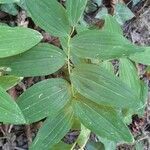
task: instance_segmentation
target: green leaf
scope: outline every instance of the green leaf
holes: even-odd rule
[[[143,47],[144,49],[144,51],[139,53],[139,52],[136,53],[130,56],[130,60],[131,59],[136,62],[139,63],[147,65],[150,65],[150,47]]]
[[[6,3],[10,3],[19,2],[21,0],[0,0],[0,3],[5,4]]]
[[[82,64],[77,66],[76,66],[71,75],[71,80],[73,84],[74,88],[76,88],[79,93],[95,102],[99,104],[111,105],[116,107],[123,108],[129,107],[134,108],[138,108],[139,104],[137,101],[138,97],[137,97],[135,92],[120,80],[119,79],[119,78],[112,74],[108,71],[102,67],[96,65],[88,64]]]
[[[19,54],[28,50],[34,46],[39,43],[42,38],[41,34],[38,32],[34,30],[28,28],[18,27],[13,27],[4,26],[0,26],[0,58],[2,58]]]
[[[12,57],[1,59],[0,60],[0,66],[7,67],[8,67],[12,70],[7,74],[12,74],[14,75],[26,77],[33,76],[39,76],[51,74],[55,72],[62,67],[65,63],[65,61],[66,57],[62,50],[54,46],[49,44],[44,44],[42,43],[34,47],[28,51],[19,55],[14,56]]]
[[[141,52],[143,49],[131,44],[130,42],[121,35],[120,34],[107,31],[90,30],[88,31],[82,32],[75,36],[71,41],[71,46],[70,44],[71,50],[75,55],[76,55],[83,58],[98,59],[112,59],[127,56],[136,52],[140,49]]]
[[[71,26],[76,26],[82,16],[83,13],[85,9],[86,3],[87,5],[87,0],[67,0],[66,9],[67,13]]]
[[[43,29],[51,34],[55,36],[61,37],[62,36],[68,36],[70,31],[70,28],[69,23],[65,9],[65,8],[55,0],[50,0],[52,1],[46,0],[26,0],[26,3],[28,11],[29,11],[34,22],[38,25]]]
[[[13,124],[24,124],[25,122],[25,120],[23,116],[21,111],[15,101],[6,93],[4,89],[0,87],[0,122]]]
[[[135,66],[129,59],[125,58],[121,58],[119,64],[119,76],[122,81],[126,84],[133,90],[134,90],[138,97],[140,97],[140,91],[141,87],[140,80],[138,76],[138,72],[136,68],[135,67]],[[137,100],[139,100],[138,98]]]
[[[115,15],[114,15],[118,22],[122,25],[128,20],[132,19],[135,15],[133,13],[127,6],[126,4],[122,3],[117,3],[115,9]]]
[[[80,58],[77,56],[71,51],[70,53],[71,57],[70,55],[71,60],[73,63],[74,64],[84,63],[85,61],[85,59]],[[59,38],[61,43],[61,47],[62,45],[64,52],[65,50],[66,55],[68,55],[68,38],[66,37],[62,37],[60,38]]]
[[[101,64],[100,62],[100,66],[104,68],[110,72],[110,73],[114,74],[114,68],[111,62],[107,61],[103,61]]]
[[[106,15],[105,18],[105,22],[103,27],[103,31],[104,30],[111,32],[116,33],[123,35],[123,32],[121,27],[113,16],[109,15]]]
[[[71,144],[67,144],[61,141],[62,142],[60,142],[54,146],[50,149],[48,150],[71,150],[72,146],[74,145]]]
[[[122,81],[126,84],[133,90],[134,90],[137,96],[138,96],[137,103],[139,103],[140,104],[138,109],[136,109],[132,108],[123,110],[123,113],[124,119],[126,123],[130,123],[132,120],[132,115],[135,114],[142,114],[143,110],[144,112],[146,102],[145,102],[148,95],[147,96],[147,91],[148,91],[145,84],[142,82],[141,82],[139,78],[137,69],[136,69],[134,64],[128,59],[126,58],[122,58],[121,60],[120,58],[119,67],[119,76]]]
[[[137,142],[135,146],[136,150],[144,150],[144,145],[143,141],[144,140],[138,142],[138,144]]]
[[[86,146],[86,150],[105,150],[104,146],[101,142],[97,142],[89,141]],[[112,149],[111,148],[111,150],[112,150]]]
[[[120,118],[118,114],[113,108],[104,106],[105,105],[97,105],[89,100],[88,100],[84,98],[76,98],[78,99],[74,101],[74,109],[75,113],[79,118],[82,124],[83,124],[92,131],[100,136],[108,139],[113,141],[122,142],[133,142],[133,138],[129,130],[125,125]]]
[[[116,150],[117,144],[116,142],[112,141],[109,140],[104,138],[98,137],[98,138],[103,144],[105,148],[103,149],[108,150]]]
[[[61,110],[58,114],[48,118],[47,119],[44,123],[43,127],[40,129],[36,137],[31,146],[30,150],[48,150],[50,149],[62,139],[69,130],[70,129],[72,124],[73,114],[72,109],[70,107],[65,110]]]
[[[84,149],[85,146],[89,139],[91,131],[85,127],[85,126],[81,124],[81,131],[76,142],[80,148],[80,149]]]
[[[18,11],[15,4],[11,3],[9,4],[5,4],[1,5],[0,10],[15,16],[16,15],[18,14]]]
[[[34,85],[30,88],[25,91],[18,99],[17,102],[25,117],[27,123],[32,123],[40,120],[48,116],[51,116],[55,114],[67,104],[71,97],[70,88],[69,84],[64,80],[62,79],[49,79],[40,82]]]
[[[14,76],[9,75],[11,76],[8,75],[6,76],[0,76],[0,86],[6,90],[7,90],[13,87],[19,83],[23,78]]]
[[[139,0],[132,0],[134,5],[135,5],[141,1]]]

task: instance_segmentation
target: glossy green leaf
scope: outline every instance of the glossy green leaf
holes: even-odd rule
[[[140,48],[141,52],[143,49],[131,44],[130,42],[121,35],[120,34],[107,31],[90,30],[88,31],[82,32],[74,37],[71,41],[71,43],[70,48],[71,46],[71,51],[78,56],[84,58],[108,59],[112,59],[130,55],[131,54],[137,52]]]
[[[79,21],[85,9],[86,3],[87,5],[87,0],[67,0],[66,5],[66,9],[67,13],[71,26],[76,26],[76,25]]]
[[[134,16],[135,18],[135,16],[132,11],[128,8],[126,4],[122,3],[117,3],[115,9],[115,15],[114,15],[117,21],[122,25],[128,20],[132,19]]]
[[[78,99],[74,101],[74,109],[75,113],[79,118],[82,123],[83,124],[92,131],[102,137],[113,141],[122,142],[133,142],[133,138],[129,130],[125,125],[120,118],[118,114],[113,108],[104,106],[105,105],[97,105],[89,100],[82,98],[80,99],[76,98]]]
[[[42,38],[41,34],[38,32],[34,30],[28,28],[18,27],[13,27],[4,26],[0,26],[0,58],[2,58],[19,54],[28,50],[34,46],[39,43]]]
[[[62,67],[65,63],[66,56],[65,55],[62,50],[52,45],[48,44],[39,44],[28,51],[19,55],[15,55],[17,56],[1,59],[0,60],[0,66],[4,66],[9,67],[11,71],[7,73],[10,74],[26,77],[33,76],[39,76],[51,74],[55,72]]]
[[[113,16],[109,15],[106,15],[105,18],[105,22],[103,27],[103,31],[104,30],[111,32],[116,33],[123,35],[123,31],[122,31],[121,27]]]
[[[25,117],[27,123],[32,123],[40,120],[48,116],[51,116],[57,113],[61,109],[65,106],[71,97],[70,88],[69,84],[65,80],[61,79],[49,79],[40,82],[34,85],[30,88],[25,91],[18,99],[17,102]]]
[[[5,4],[6,3],[10,3],[19,2],[21,0],[0,0],[0,3]]]
[[[65,9],[61,4],[56,1],[58,0],[26,0],[26,3],[28,11],[29,11],[34,22],[38,25],[43,29],[51,34],[55,36],[68,36],[70,31],[69,20],[68,22],[67,15]]]
[[[8,75],[6,76],[0,76],[0,86],[6,90],[7,90],[18,84],[23,78],[14,76],[9,75],[11,76]]]
[[[61,140],[70,129],[71,128],[73,115],[72,111],[70,107],[69,107],[65,110],[61,110],[58,114],[48,118],[47,119],[44,123],[43,127],[40,129],[36,137],[31,146],[30,150],[48,150],[50,149]]]
[[[99,104],[103,104],[110,105],[121,108],[128,107],[138,108],[139,104],[137,101],[138,97],[136,95],[135,91],[122,82],[119,78],[112,74],[108,71],[102,67],[96,65],[88,64],[82,64],[77,66],[76,66],[71,75],[71,80],[73,84],[74,88],[76,88],[79,93],[95,102]]]
[[[144,51],[139,53],[138,52],[130,56],[131,59],[136,62],[139,63],[147,65],[150,65],[150,47],[143,47],[144,49]]]
[[[13,124],[24,124],[25,122],[25,120],[21,111],[15,101],[6,93],[4,89],[0,87],[0,122]]]

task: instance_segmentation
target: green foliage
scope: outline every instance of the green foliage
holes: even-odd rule
[[[62,110],[57,113],[57,115],[53,115],[52,117],[47,118],[47,120],[45,121],[43,126],[39,131],[37,135],[37,136],[33,142],[33,143],[30,149],[33,150],[39,150],[44,149],[44,150],[48,149],[49,150],[51,148],[62,139],[69,130],[71,128],[73,115],[72,108],[68,107],[67,106],[67,110]]]
[[[69,22],[67,16],[66,10],[64,9],[62,5],[61,5],[55,0],[47,1],[49,0],[26,0],[26,3],[28,10],[31,15],[34,22],[46,31],[50,33],[55,36],[69,36],[70,29]]]
[[[16,15],[18,14],[18,11],[15,4],[11,3],[9,4],[4,4],[0,6],[0,10],[15,16]]]
[[[65,55],[62,50],[54,46],[49,44],[42,43],[34,47],[28,51],[24,53],[11,57],[0,59],[0,63],[2,66],[6,66],[12,69],[11,70],[8,74],[11,74],[19,76],[28,77],[33,76],[46,75],[51,74],[55,72],[62,67],[65,63],[65,59],[66,59]]]
[[[40,33],[35,31],[28,28],[18,27],[13,27],[4,26],[0,26],[0,58],[2,58],[19,54],[28,50],[34,46],[41,41],[42,37]]]
[[[135,63],[142,63],[150,66],[149,52],[150,47],[140,47],[132,43],[124,37],[120,26],[117,22],[115,18],[122,24],[128,19],[133,18],[132,12],[126,16],[124,12],[127,14],[125,5],[118,5],[117,14],[113,17],[109,15],[105,15],[105,24],[101,30],[92,29],[83,24],[84,12],[87,2],[86,0],[66,0],[66,4],[64,7],[55,0],[27,0],[25,1],[20,1],[19,5],[23,4],[29,15],[36,25],[50,34],[59,38],[61,46],[57,47],[47,43],[39,43],[42,39],[41,34],[37,31],[28,28],[16,27],[0,26],[0,104],[0,122],[15,124],[29,124],[45,119],[43,124],[33,142],[30,146],[30,150],[47,150],[73,149],[75,144],[67,145],[60,141],[67,133],[71,129],[75,127],[75,120],[78,120],[77,130],[82,130],[76,142],[83,148],[86,144],[89,149],[96,149],[96,146],[107,149],[113,145],[113,149],[117,143],[124,142],[132,143],[134,139],[125,123],[129,123],[130,118],[133,113],[137,113],[142,114],[144,109],[145,103],[147,98],[148,88],[146,84],[139,79]],[[13,100],[6,91],[20,82],[23,77],[33,77],[35,76],[46,76],[46,80],[37,83],[26,90],[17,99],[17,103]],[[102,138],[103,146],[100,142],[94,143],[90,143],[88,139],[91,131]],[[119,64],[117,76],[111,61],[118,60]],[[1,3],[7,3],[11,1],[1,1]],[[118,13],[120,9],[121,8],[122,12]],[[105,144],[110,142],[110,145]]]
[[[116,33],[110,32],[105,30],[105,31],[90,30],[88,31],[82,32],[77,35],[71,39],[70,45],[72,52],[78,56],[83,58],[98,59],[113,59],[121,57],[128,56],[140,50],[142,51],[142,48],[138,48],[137,46],[133,45],[126,39],[121,35],[115,32]],[[111,52],[110,50],[111,48]]]
[[[19,2],[21,0],[0,0],[0,3],[4,4],[9,3]]]
[[[71,26],[74,26],[72,27],[76,26],[80,19],[85,9],[85,8],[87,1],[88,0],[67,0],[67,2],[66,7],[67,5],[66,9],[69,21]]]
[[[61,79],[48,79],[50,80],[45,80],[36,84],[23,93],[18,99],[17,101],[20,108],[25,117],[27,123],[32,123],[40,120],[50,115],[54,115],[55,114],[64,107],[71,98],[70,89],[68,88],[70,88],[68,84],[65,80]]]
[[[12,98],[6,93],[4,89],[0,87],[0,115],[1,113],[0,118],[0,122],[8,123],[17,124],[24,124],[25,122],[24,116],[23,115],[20,109]]]
[[[22,79],[22,77],[18,77],[10,75],[6,75],[8,76],[0,76],[0,86],[6,90],[7,90],[13,87],[19,83]]]
[[[134,108],[138,108],[139,103],[136,103],[138,99],[134,90],[127,86],[123,83],[115,76],[110,73],[102,67],[96,66],[98,65],[86,64],[81,64],[83,65],[76,66],[71,75],[71,80],[73,84],[73,85],[77,90],[80,93],[87,98],[93,101],[98,104],[112,105],[113,106],[118,107],[122,107],[124,108],[129,107]]]

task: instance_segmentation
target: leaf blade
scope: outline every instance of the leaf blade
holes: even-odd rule
[[[25,117],[27,123],[32,123],[40,120],[48,116],[50,116],[54,115],[66,105],[69,101],[71,97],[69,84],[65,80],[61,79],[49,79],[40,82],[32,86],[32,87],[28,89],[17,99],[17,103]]]
[[[0,86],[6,90],[7,90],[11,88],[20,82],[22,79],[21,77],[12,76],[10,75],[11,76],[8,75],[6,76],[0,76]]]
[[[84,11],[85,7],[87,3],[87,0],[67,0],[66,9],[67,13],[71,26],[76,26],[82,15]]]
[[[62,50],[52,45],[46,44],[40,43],[42,44],[39,44],[28,51],[19,55],[15,55],[17,56],[1,59],[0,60],[0,65],[4,67],[9,67],[11,71],[7,73],[9,74],[26,77],[35,76],[39,76],[51,74],[55,72],[61,68],[65,63],[66,56],[65,55]]]
[[[76,66],[71,75],[71,80],[73,84],[73,85],[78,92],[87,98],[88,98],[95,102],[95,103],[109,105],[116,107],[123,108],[129,107],[138,108],[139,106],[139,104],[137,102],[138,97],[136,96],[135,92],[131,89],[114,75],[102,67],[97,66],[97,65],[86,64],[83,64]]]
[[[45,121],[43,126],[39,131],[36,138],[35,139],[32,144],[30,148],[30,150],[42,150],[40,149],[48,150],[50,149],[62,139],[69,130],[71,128],[72,122],[73,112],[69,109],[65,111],[66,110],[61,110],[58,115],[56,115],[51,118],[50,117]]]
[[[62,36],[68,36],[70,31],[69,21],[68,21],[66,12],[64,8],[55,0],[50,1],[44,0],[26,0],[26,3],[28,11],[29,11],[34,22],[38,25],[43,29],[50,33],[51,34],[55,36],[61,37]]]
[[[10,96],[6,93],[4,89],[0,87],[0,115],[1,113],[0,118],[0,122],[8,123],[13,124],[24,124],[25,122],[24,116],[23,115],[17,104],[16,104],[14,100],[12,100]]]
[[[133,142],[133,138],[129,130],[125,125],[118,115],[116,111],[110,107],[108,107],[101,105],[97,105],[94,103],[86,99],[82,98],[74,101],[74,106],[75,114],[79,117],[81,122],[88,128],[94,132],[102,137],[107,138],[110,140],[120,142],[124,142],[122,141],[129,142]],[[94,118],[92,117],[95,116]]]
[[[0,58],[3,58],[19,54],[24,52],[28,50],[40,42],[42,38],[41,34],[38,32],[28,28],[18,27],[13,27],[4,26],[0,26]]]
[[[126,56],[130,56],[129,55],[139,51],[143,51],[143,49],[131,44],[130,42],[121,35],[117,33],[105,31],[89,30],[90,31],[82,32],[80,33],[73,38],[72,37],[70,48],[71,46],[71,51],[78,56],[83,58],[96,59],[112,59]]]

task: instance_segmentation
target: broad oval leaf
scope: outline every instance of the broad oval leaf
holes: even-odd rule
[[[134,13],[131,11],[125,3],[117,3],[115,6],[115,12],[114,16],[118,22],[122,25],[128,20],[133,19],[131,18],[135,17]]]
[[[133,63],[128,59],[126,58],[121,58],[119,62],[119,78],[127,85],[133,90],[134,90],[138,98],[137,100],[137,104],[138,102],[141,106],[139,108],[144,106],[143,101],[143,99],[141,97],[141,84],[140,79],[139,79],[137,70]],[[137,114],[139,113],[139,109],[137,110],[136,108],[136,110],[133,108],[129,108],[131,109],[126,109],[122,111],[124,118],[124,119],[126,123],[130,123],[132,119],[131,119],[133,114]]]
[[[57,2],[57,0],[26,0],[26,3],[28,11],[29,11],[34,22],[38,25],[43,29],[53,35],[56,36],[60,37],[61,36],[68,36],[70,31],[70,28],[69,23],[65,9],[62,5]]]
[[[122,31],[121,27],[114,17],[110,15],[106,15],[105,18],[105,22],[103,27],[103,31],[104,30],[111,32],[116,33],[123,35],[123,31]]]
[[[51,74],[55,72],[62,67],[65,63],[66,56],[65,55],[62,50],[52,45],[48,44],[39,44],[28,51],[19,55],[14,56],[12,57],[0,59],[0,66],[10,67],[10,72],[8,72],[8,74],[12,74],[14,75],[26,77],[33,76],[39,76]]]
[[[130,60],[131,59],[137,63],[145,64],[146,65],[150,65],[150,47],[143,47],[144,49],[144,51],[139,53],[139,52],[136,53],[130,56]]]
[[[0,3],[5,4],[6,3],[10,3],[19,2],[21,0],[0,0]]]
[[[34,30],[27,28],[20,27],[16,27],[0,26],[0,58],[2,58],[19,54],[28,50],[37,44],[41,41],[42,37],[40,33]]]
[[[83,124],[92,131],[100,136],[104,138],[106,138],[112,141],[123,142],[133,142],[133,138],[129,130],[125,125],[121,119],[118,114],[113,108],[102,105],[97,105],[94,103],[84,98],[77,98],[74,102],[74,109],[75,113],[79,118],[82,123]]]
[[[0,122],[6,123],[9,124],[24,124],[25,122],[24,116],[23,115],[21,111],[15,101],[6,93],[4,89],[0,87]]]
[[[18,14],[18,9],[16,8],[16,4],[12,3],[8,3],[10,4],[4,4],[0,6],[0,10],[9,14],[15,16]]]
[[[66,9],[67,13],[71,26],[76,26],[82,15],[85,9],[86,3],[87,5],[87,0],[67,0]]]
[[[6,75],[8,76],[0,76],[0,86],[6,90],[7,90],[18,84],[23,78],[22,77],[18,77],[10,75]]]
[[[40,120],[48,116],[51,116],[55,114],[67,104],[71,97],[70,88],[69,84],[65,80],[61,79],[49,79],[40,82],[34,85],[30,88],[25,91],[17,100],[17,102],[19,106],[22,111],[27,123],[32,123]]]
[[[73,84],[73,85],[77,90],[79,93],[95,102],[99,104],[111,105],[116,107],[123,108],[129,107],[134,108],[139,108],[137,107],[141,104],[137,103],[138,96],[137,98],[135,91],[130,88],[125,84],[117,77],[102,67],[96,66],[98,65],[86,64],[82,64],[77,66],[76,66],[71,75],[71,80]]]
[[[90,30],[88,31],[82,32],[75,36],[71,41],[71,46],[70,44],[71,50],[72,52],[78,56],[84,58],[88,58],[93,59],[91,58],[98,59],[112,59],[127,56],[136,52],[140,49],[141,52],[143,49],[131,44],[130,42],[121,35],[120,34],[107,31]]]
[[[135,92],[138,96],[139,98],[141,85],[140,83],[140,80],[138,76],[138,72],[134,65],[129,59],[125,58],[121,58],[119,62],[119,78],[126,84],[135,91]]]
[[[70,129],[72,124],[73,114],[72,110],[69,106],[67,109],[61,110],[58,114],[48,118],[47,119],[44,123],[43,127],[40,129],[37,135],[30,148],[30,150],[49,150],[63,138]]]

